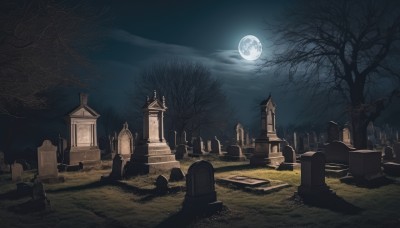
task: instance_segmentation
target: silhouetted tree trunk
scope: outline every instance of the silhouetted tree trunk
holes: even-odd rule
[[[349,116],[352,122],[354,146],[359,149],[367,147],[367,126],[370,121],[374,121],[389,104],[394,96],[399,96],[399,84],[400,74],[399,65],[395,63],[400,54],[399,50],[400,32],[400,3],[396,1],[381,1],[341,0],[333,1],[325,0],[319,1],[315,0],[299,1],[296,8],[290,11],[282,24],[271,28],[277,36],[275,42],[277,49],[272,58],[266,60],[264,67],[277,67],[281,71],[288,70],[289,76],[289,81],[306,85],[314,90],[334,92],[336,99],[341,99],[347,104]],[[378,98],[375,85],[386,83],[389,85],[384,96]]]
[[[81,50],[86,48],[88,43],[83,41],[89,41],[94,33],[98,17],[97,12],[93,12],[93,6],[90,10],[82,3],[77,3],[73,1],[39,0],[1,0],[0,5],[0,110],[0,115],[16,116],[19,108],[25,108],[38,109],[46,106],[46,99],[40,94],[59,85],[83,85],[76,73],[83,70],[82,66],[88,66],[88,62]]]

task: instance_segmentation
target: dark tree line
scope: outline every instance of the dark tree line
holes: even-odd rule
[[[222,83],[213,77],[209,69],[200,63],[184,60],[167,60],[154,63],[147,68],[143,70],[139,76],[135,81],[132,94],[133,108],[134,106],[137,125],[141,126],[142,114],[140,107],[144,104],[146,97],[152,95],[155,89],[159,97],[165,96],[168,109],[165,116],[166,131],[176,131],[180,133],[185,130],[189,136],[193,136],[206,134],[210,132],[221,134],[225,130],[232,115],[226,96],[222,91]]]
[[[270,28],[276,36],[275,40],[276,50],[272,58],[266,60],[264,67],[276,67],[280,73],[289,75],[289,81],[297,85],[302,85],[304,90],[312,90],[317,94],[328,94],[333,95],[335,101],[340,100],[346,104],[346,110],[352,125],[355,148],[367,148],[367,127],[369,122],[377,119],[385,108],[392,102],[393,98],[399,96],[400,66],[397,62],[400,56],[400,2],[396,1],[382,0],[378,1],[374,0],[339,0],[335,1],[325,0],[305,0],[299,2],[294,9],[289,10],[284,20],[276,26],[272,25]],[[384,85],[385,89],[377,91],[378,85]]]

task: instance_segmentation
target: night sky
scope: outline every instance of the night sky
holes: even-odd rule
[[[263,44],[262,58],[266,58],[271,51],[271,44],[265,22],[273,22],[280,17],[283,8],[294,1],[285,1],[221,1],[146,1],[146,3],[138,3],[130,1],[106,2],[105,6],[109,9],[108,14],[112,22],[104,30],[105,40],[98,52],[92,54],[91,58],[99,68],[103,79],[93,86],[94,90],[89,92],[91,99],[99,99],[106,102],[120,110],[124,111],[129,98],[127,94],[131,87],[134,77],[138,75],[143,68],[158,60],[174,57],[199,61],[211,69],[212,75],[223,82],[223,87],[230,101],[236,110],[237,120],[247,125],[252,124],[253,118],[259,115],[257,104],[271,93],[279,107],[278,114],[278,122],[295,120],[295,112],[291,111],[294,105],[288,102],[291,98],[287,92],[277,88],[278,82],[273,73],[259,72],[259,66],[263,60],[249,61],[242,59],[237,50],[238,43],[243,36],[250,34],[257,36]]]

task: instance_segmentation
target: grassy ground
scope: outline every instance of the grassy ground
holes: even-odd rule
[[[300,176],[299,171],[277,171],[264,168],[252,168],[248,166],[248,162],[228,162],[220,161],[214,158],[209,158],[214,165],[216,178],[237,174],[253,177],[285,181],[293,186],[267,195],[261,195],[230,188],[223,185],[216,184],[217,197],[227,208],[219,214],[206,218],[198,218],[191,220],[187,223],[176,223],[173,227],[178,227],[183,225],[193,227],[400,227],[400,183],[396,182],[382,187],[370,189],[340,183],[337,179],[326,178],[326,183],[339,195],[335,202],[321,202],[316,205],[305,204],[292,198],[300,182]],[[179,212],[185,193],[181,191],[162,196],[153,195],[151,190],[154,186],[155,176],[140,176],[115,184],[106,184],[99,181],[101,176],[109,173],[110,169],[63,173],[66,179],[66,183],[45,185],[48,197],[51,201],[51,209],[44,211],[38,211],[22,213],[12,209],[28,201],[30,197],[14,197],[15,184],[10,181],[10,175],[0,175],[0,227],[134,227],[158,227],[179,219]],[[185,173],[195,158],[188,158],[180,164]],[[24,172],[24,179],[28,180],[33,177],[33,172]],[[182,181],[174,184],[174,186],[185,185]]]

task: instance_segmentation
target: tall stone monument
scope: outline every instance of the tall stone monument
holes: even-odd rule
[[[97,144],[97,119],[100,115],[98,113],[88,106],[88,98],[87,94],[80,93],[80,105],[73,110],[68,116],[69,120],[69,151],[67,160],[69,165],[77,165],[81,162],[85,165],[92,165],[96,164],[100,162],[100,150]]]
[[[261,110],[261,133],[259,137],[255,141],[255,150],[253,155],[250,160],[250,165],[257,166],[268,165],[277,166],[281,163],[285,161],[280,150],[280,145],[281,139],[277,137],[276,132],[276,125],[275,118],[276,104],[272,101],[271,94],[267,99],[261,102],[260,106]]]
[[[175,155],[171,153],[170,147],[168,146],[164,137],[164,126],[163,121],[164,113],[167,109],[165,102],[165,98],[163,96],[161,102],[157,97],[156,91],[155,90],[152,98],[147,97],[146,102],[142,109],[144,114],[143,121],[143,131],[142,138],[135,147],[135,152],[132,154],[129,166],[129,175],[134,174],[142,174],[153,173],[168,172],[173,168],[180,168],[180,163],[175,160]]]

